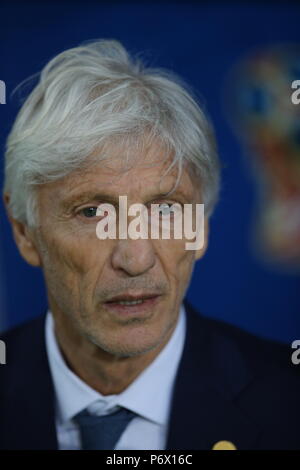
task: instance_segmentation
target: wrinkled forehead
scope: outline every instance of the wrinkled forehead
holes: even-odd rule
[[[125,146],[111,144],[94,152],[86,161],[83,167],[77,169],[63,178],[53,183],[47,184],[41,192],[52,192],[56,199],[71,197],[87,191],[105,191],[113,196],[126,195],[137,198],[156,193],[167,194],[172,194],[176,191],[181,191],[185,193],[187,198],[193,200],[200,187],[193,177],[192,169],[184,163],[180,172],[178,163],[174,159],[174,154],[163,146],[157,143],[151,145],[142,149],[139,145]]]

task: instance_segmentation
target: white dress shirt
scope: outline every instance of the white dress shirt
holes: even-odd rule
[[[91,414],[102,415],[110,413],[122,406],[134,412],[139,416],[134,417],[120,437],[116,444],[115,450],[165,450],[167,435],[169,413],[173,387],[184,344],[186,329],[185,307],[181,306],[180,313],[176,327],[170,339],[156,358],[138,376],[122,393],[114,395],[102,395],[80,379],[67,365],[62,355],[55,336],[54,327],[54,320],[50,310],[47,314],[46,323],[46,348],[56,396],[56,425],[59,448],[63,450],[76,450],[81,449],[79,427],[73,420],[73,416],[86,408]]]

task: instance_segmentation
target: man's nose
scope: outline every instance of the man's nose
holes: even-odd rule
[[[118,240],[112,255],[112,265],[115,270],[121,270],[131,276],[135,276],[142,275],[153,267],[155,263],[155,253],[154,248],[150,239],[136,239],[136,240],[128,238],[123,240]]]

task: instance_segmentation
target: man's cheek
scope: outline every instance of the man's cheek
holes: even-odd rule
[[[100,250],[98,245],[90,243],[83,244],[71,242],[63,248],[59,243],[59,247],[55,252],[56,263],[57,269],[60,269],[61,276],[65,279],[69,289],[73,289],[86,299],[94,290],[96,286],[99,282],[105,261],[103,257],[103,252],[108,250]]]
[[[185,250],[178,255],[176,268],[174,272],[177,274],[175,274],[178,284],[185,285],[185,284],[188,280],[190,277],[192,273],[194,262],[194,255],[192,251],[189,251]]]
[[[65,236],[56,234],[58,235],[50,237],[46,241],[47,247],[48,245],[49,260],[56,265],[60,266],[61,269],[82,272],[86,269],[84,268],[92,256],[90,244],[84,242],[84,240],[72,237]]]
[[[173,262],[174,266],[176,266],[182,268],[189,269],[189,268],[193,263],[194,256],[192,251],[190,250],[186,250],[185,247],[185,241],[183,240],[179,240],[181,241],[173,240],[169,247],[169,259]]]
[[[191,275],[194,263],[194,252],[189,250],[185,250],[184,245],[184,241],[180,240],[170,240],[167,245],[161,245],[161,252],[164,253],[163,259],[164,269],[171,283],[176,290],[182,290],[180,286],[185,284]]]

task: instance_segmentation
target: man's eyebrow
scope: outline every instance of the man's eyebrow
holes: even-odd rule
[[[76,204],[77,205],[90,201],[94,201],[98,203],[108,202],[114,205],[118,205],[119,201],[119,196],[125,196],[122,194],[115,196],[104,192],[98,193],[100,192],[87,191],[87,192],[76,194],[62,201],[62,205],[64,208],[68,208]],[[167,191],[163,191],[158,193],[149,194],[146,198],[148,200],[154,200],[167,197],[173,197],[180,196],[187,200],[190,200],[190,195],[186,192],[179,189],[172,190],[172,188]]]
[[[175,189],[173,190],[172,188],[167,191],[166,191],[151,195],[152,196],[148,199],[156,200],[154,199],[166,198],[168,198],[173,199],[171,198],[181,197],[187,200],[190,200],[192,196],[187,192],[180,189]]]
[[[115,197],[109,194],[103,193],[98,193],[91,191],[86,191],[88,192],[83,192],[66,198],[66,199],[62,201],[62,206],[65,208],[72,207],[70,206],[81,204],[85,202],[91,201],[102,202],[109,202],[113,204],[117,204],[119,202],[118,197]]]

